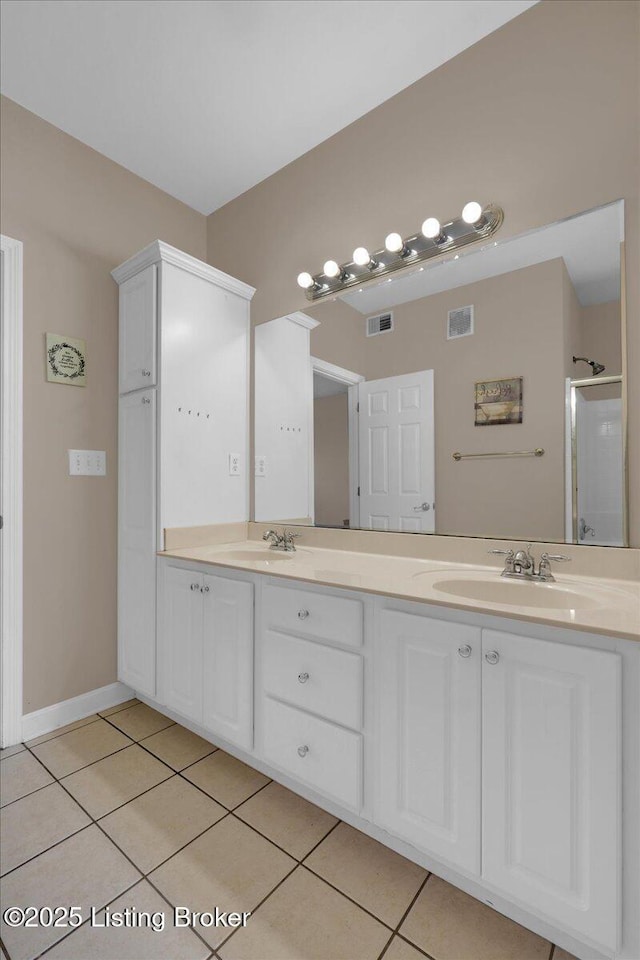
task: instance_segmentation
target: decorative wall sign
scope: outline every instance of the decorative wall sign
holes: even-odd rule
[[[523,377],[476,382],[475,387],[475,426],[522,423],[523,417]]]
[[[85,387],[86,383],[86,344],[84,340],[76,339],[55,334],[46,333],[47,381]]]

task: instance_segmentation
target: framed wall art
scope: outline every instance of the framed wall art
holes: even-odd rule
[[[475,382],[475,426],[514,424],[523,423],[523,377]]]
[[[83,340],[55,334],[46,333],[47,381],[82,387],[86,386],[86,344]]]

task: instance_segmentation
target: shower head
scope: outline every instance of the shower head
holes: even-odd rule
[[[605,369],[604,365],[594,360],[588,359],[584,357],[579,357],[573,356],[573,362],[576,363],[580,361],[584,362],[590,365],[592,369],[592,376],[596,376],[602,373]]]

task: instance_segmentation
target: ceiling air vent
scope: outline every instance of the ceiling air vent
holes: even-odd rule
[[[369,337],[393,331],[393,314],[389,312],[383,314],[367,318],[366,323],[366,336]]]
[[[448,340],[471,335],[474,333],[474,307],[472,305],[454,309],[448,312],[447,335]]]

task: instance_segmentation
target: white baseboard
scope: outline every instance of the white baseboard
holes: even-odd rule
[[[116,682],[78,696],[23,715],[22,722],[22,740],[27,741],[95,713],[110,708],[135,696],[131,688],[120,682]]]

